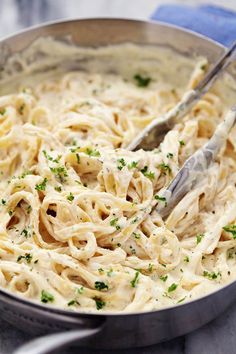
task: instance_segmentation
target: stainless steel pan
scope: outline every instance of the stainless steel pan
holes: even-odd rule
[[[182,335],[194,330],[215,318],[236,300],[236,281],[231,284],[211,294],[191,302],[173,307],[146,313],[124,314],[88,314],[58,309],[34,303],[18,297],[4,290],[0,290],[0,302],[1,316],[9,322],[21,329],[29,331],[36,335],[47,335],[36,340],[17,350],[16,353],[33,354],[48,353],[52,350],[72,342],[89,347],[109,349],[147,346]],[[143,44],[152,44],[162,46],[168,46],[190,57],[194,53],[206,56],[211,63],[223,53],[225,48],[217,43],[188,31],[164,24],[129,20],[113,19],[91,19],[89,20],[75,20],[64,22],[59,22],[31,29],[10,37],[0,42],[0,68],[9,56],[26,48],[37,38],[43,36],[52,36],[58,38],[71,35],[73,42],[82,46],[95,46],[128,42]]]

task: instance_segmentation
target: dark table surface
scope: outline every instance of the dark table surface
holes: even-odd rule
[[[4,36],[29,26],[46,21],[67,17],[111,16],[122,17],[147,18],[156,6],[162,0],[57,0],[0,0],[0,38]],[[107,354],[178,354],[209,354],[236,353],[236,304],[216,320],[208,324],[200,329],[185,336],[168,342],[145,348],[119,351],[106,351]],[[0,354],[8,354],[31,338],[29,334],[19,331],[4,321],[0,319]],[[100,354],[105,352],[98,350],[91,350],[84,348],[72,348],[57,352],[59,354],[73,354],[77,353],[86,354]],[[224,6],[228,6],[236,9],[236,0],[224,0]],[[189,0],[188,3],[198,3],[198,0]],[[211,1],[219,4],[221,1]]]

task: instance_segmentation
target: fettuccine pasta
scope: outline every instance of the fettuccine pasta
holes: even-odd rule
[[[154,73],[147,71],[138,72],[136,67],[128,79],[117,73],[73,71],[56,78],[45,79],[33,85],[19,87],[18,91],[0,97],[0,286],[27,299],[76,311],[132,312],[153,310],[182,303],[206,294],[236,279],[236,130],[232,131],[216,162],[210,167],[208,175],[196,188],[187,194],[173,210],[167,219],[163,220],[153,207],[156,203],[167,202],[158,195],[170,182],[188,157],[204,144],[212,135],[228,108],[224,96],[223,83],[204,96],[186,117],[169,132],[160,146],[152,151],[127,152],[126,147],[138,133],[154,119],[167,111],[176,104],[185,90],[193,88],[203,75],[207,67],[206,59],[197,59],[186,83],[181,87],[174,86],[166,79],[158,80]]]

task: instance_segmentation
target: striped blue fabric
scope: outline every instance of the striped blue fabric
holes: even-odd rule
[[[196,6],[196,7],[185,5],[163,5],[157,8],[155,12],[152,14],[151,19],[165,22],[183,27],[199,33],[204,35],[223,44],[223,45],[228,46],[236,39],[236,13],[232,11],[219,7],[210,5]]]

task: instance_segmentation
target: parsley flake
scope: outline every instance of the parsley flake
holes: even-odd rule
[[[223,227],[223,230],[227,232],[231,233],[233,238],[236,239],[236,225],[227,225]]]
[[[134,75],[134,80],[136,81],[136,85],[139,87],[146,87],[150,84],[151,80],[151,78],[150,77],[146,77],[139,75],[141,74],[138,74]]]
[[[178,285],[174,283],[172,284],[168,287],[168,292],[172,292],[175,291]]]
[[[47,178],[44,178],[43,182],[40,184],[36,184],[35,189],[39,191],[45,191],[47,182],[48,182]]]
[[[103,282],[97,281],[95,283],[95,289],[99,290],[99,291],[107,289],[105,290],[108,290],[108,285]]]
[[[130,281],[131,287],[135,288],[138,282],[139,275],[139,271],[136,271],[135,275],[133,279],[133,280]]]
[[[48,292],[44,290],[42,290],[41,293],[41,302],[46,303],[55,301],[54,300],[54,296]]]
[[[101,298],[95,297],[92,299],[95,301],[97,310],[101,310],[106,304]]]
[[[143,174],[143,175],[151,180],[152,180],[156,177],[155,176],[154,172],[148,171],[148,166],[145,166],[144,168],[140,170]]]
[[[94,150],[90,148],[87,148],[86,150],[86,154],[93,157],[99,157],[100,156],[100,152],[98,150],[94,149]]]

